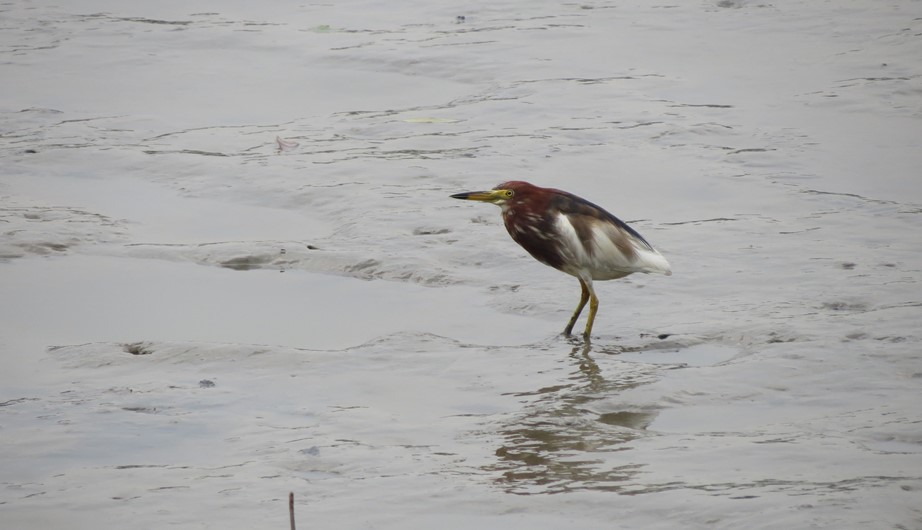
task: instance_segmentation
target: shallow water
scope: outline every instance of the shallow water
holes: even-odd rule
[[[0,513],[9,527],[286,527],[288,491],[293,491],[300,526],[340,528],[562,528],[916,528],[922,526],[922,482],[920,224],[922,217],[922,8],[911,0],[889,4],[725,1],[673,6],[640,2],[432,4],[307,4],[82,2],[79,7],[40,2],[0,5],[0,71],[6,84],[0,104],[0,357]],[[450,193],[492,186],[513,176],[589,197],[631,223],[671,260],[674,276],[637,276],[596,285],[602,303],[591,346],[558,335],[579,296],[575,280],[536,263],[507,238],[495,207],[450,200]]]

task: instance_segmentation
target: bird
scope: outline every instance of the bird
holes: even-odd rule
[[[577,278],[581,288],[580,301],[562,333],[568,337],[588,301],[589,313],[583,336],[589,342],[599,303],[592,282],[619,279],[634,273],[659,273],[667,276],[673,274],[669,262],[641,235],[626,223],[596,204],[568,192],[557,189],[540,187],[523,181],[507,181],[487,191],[472,191],[453,194],[450,198],[491,203],[500,206],[505,227],[512,239],[538,261]]]

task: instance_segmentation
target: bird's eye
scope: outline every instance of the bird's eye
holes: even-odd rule
[[[504,190],[503,195],[506,198],[512,198],[514,194],[514,191],[512,190]]]

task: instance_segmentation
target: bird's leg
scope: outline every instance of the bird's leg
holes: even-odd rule
[[[586,283],[580,278],[579,280],[581,288],[581,296],[580,301],[566,327],[563,334],[569,336],[581,312],[589,299],[590,291]]]
[[[590,308],[587,322],[584,334],[584,337],[587,342],[590,340],[590,336],[596,314],[598,309],[599,301],[591,284],[588,284],[588,288],[590,296],[589,304]]]

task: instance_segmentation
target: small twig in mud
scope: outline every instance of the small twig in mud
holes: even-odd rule
[[[291,530],[295,530],[295,526],[294,503],[294,497],[293,492],[289,492],[289,504],[290,526]]]

